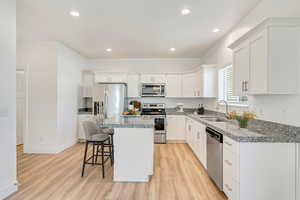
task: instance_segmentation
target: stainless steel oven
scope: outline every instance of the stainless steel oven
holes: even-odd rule
[[[165,97],[165,84],[156,84],[152,83],[154,84],[148,83],[150,84],[142,84],[141,89],[141,96],[144,97]]]
[[[154,121],[154,142],[157,144],[165,144],[166,142],[166,132],[167,134],[166,127],[166,118],[165,105],[163,104],[151,104],[147,103],[142,105],[142,111],[141,115],[144,117],[155,120]]]

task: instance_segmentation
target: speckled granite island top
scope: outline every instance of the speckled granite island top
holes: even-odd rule
[[[261,133],[248,130],[249,129],[241,129],[236,125],[232,123],[228,122],[212,122],[204,119],[206,118],[203,118],[208,116],[200,116],[192,114],[187,114],[188,117],[204,124],[207,126],[212,128],[218,131],[224,135],[234,140],[239,142],[252,143],[258,142],[271,143],[300,143],[300,135],[294,135],[296,136],[291,135],[289,136],[284,133],[280,134],[275,132],[273,134],[271,129],[267,134],[265,134]]]
[[[122,117],[104,119],[103,121],[98,123],[99,127],[106,128],[154,128],[154,120],[152,119],[148,119],[141,116],[120,116]]]

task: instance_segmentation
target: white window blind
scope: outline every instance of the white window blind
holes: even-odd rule
[[[233,69],[232,65],[231,65],[219,70],[219,100],[224,100],[230,103],[238,104],[243,103],[241,104],[245,104],[245,101],[241,102],[239,97],[233,95]],[[244,97],[243,99],[245,99]]]

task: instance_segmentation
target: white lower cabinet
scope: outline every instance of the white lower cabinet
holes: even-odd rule
[[[187,143],[190,147],[199,160],[206,169],[207,167],[207,163],[206,140],[206,126],[201,123],[198,122],[189,118],[186,118],[186,139]]]
[[[168,115],[167,118],[167,140],[184,141],[186,140],[185,125],[185,116],[175,115],[172,116]]]
[[[230,200],[291,200],[296,200],[296,158],[296,144],[282,143],[238,143],[225,136],[224,135],[223,148],[223,188],[224,192]]]

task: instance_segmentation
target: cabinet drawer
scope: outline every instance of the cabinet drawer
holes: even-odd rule
[[[224,176],[223,190],[226,195],[227,196],[229,200],[238,200],[238,183],[234,180],[228,177],[229,178],[225,178]]]
[[[233,140],[225,136],[224,135],[223,142],[223,147],[234,153],[240,153],[238,152],[239,150],[239,146],[238,142],[236,142]]]
[[[223,176],[226,177],[224,176],[231,178],[235,180],[239,180],[237,168],[237,156],[233,153],[227,149],[225,148],[223,148]]]

